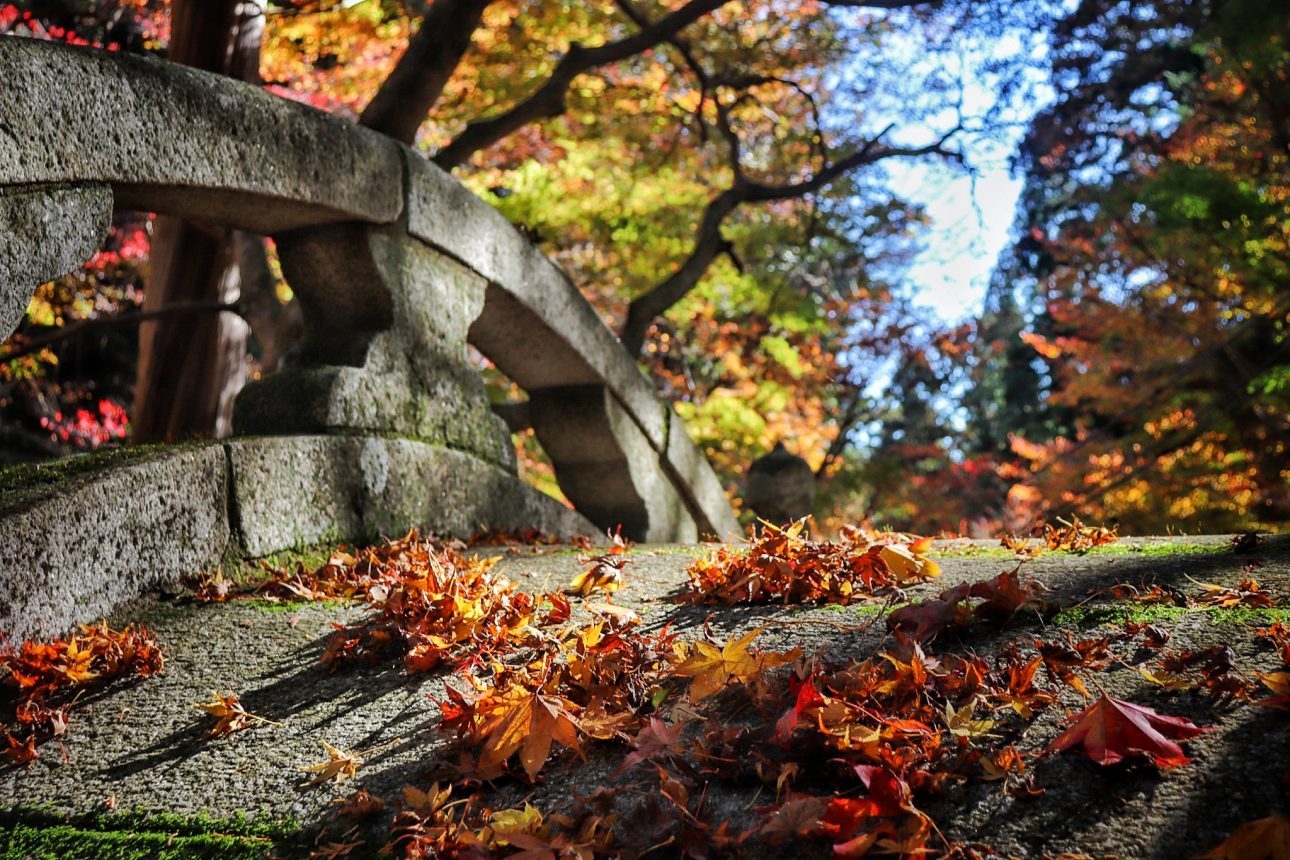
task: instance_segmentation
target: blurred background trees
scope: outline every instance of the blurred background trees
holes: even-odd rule
[[[1290,347],[1286,346],[1290,132],[1290,19],[1276,0],[1016,2],[719,2],[471,0],[337,2],[298,0],[255,5],[259,64],[245,65],[247,22],[211,22],[198,43],[214,60],[203,64],[184,43],[182,0],[0,2],[0,31],[165,56],[254,80],[280,95],[348,116],[415,144],[522,227],[573,279],[634,352],[736,495],[747,464],[781,442],[817,471],[816,522],[826,528],[859,520],[924,532],[991,534],[1066,513],[1121,524],[1123,532],[1205,531],[1274,526],[1290,519]],[[226,431],[221,406],[245,377],[276,370],[298,329],[289,287],[276,278],[272,243],[197,235],[223,244],[194,267],[175,269],[171,228],[142,215],[119,217],[107,249],[78,274],[40,288],[21,330],[0,351],[0,462],[44,457],[126,441],[212,436]],[[1013,233],[972,319],[941,320],[922,303],[914,258],[937,238],[920,206],[893,190],[900,165],[929,159],[971,174],[984,147],[1021,137],[1014,168],[1025,180]],[[517,409],[522,468],[536,485],[558,492]],[[497,401],[514,400],[514,386],[486,367]],[[203,332],[206,352],[164,340]]]

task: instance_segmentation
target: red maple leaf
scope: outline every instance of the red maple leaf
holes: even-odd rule
[[[1076,748],[1101,765],[1116,764],[1129,755],[1140,754],[1148,756],[1158,765],[1166,767],[1185,764],[1190,761],[1175,740],[1185,740],[1207,731],[1184,718],[1162,715],[1151,709],[1104,695],[1074,718],[1074,723],[1043,750],[1042,755]]]
[[[905,632],[921,643],[925,643],[949,627],[964,627],[971,620],[972,614],[968,601],[971,585],[964,583],[941,592],[938,597],[910,604],[895,611],[887,618],[888,630]]]

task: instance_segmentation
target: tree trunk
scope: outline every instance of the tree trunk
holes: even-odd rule
[[[176,441],[189,438],[223,436],[230,432],[233,399],[244,381],[248,327],[241,318],[229,312],[165,318],[143,324],[140,329],[140,353],[131,433],[135,442]],[[236,302],[242,287],[233,232],[159,215],[154,226],[149,282],[145,292],[144,311],[153,311],[181,302],[209,304]],[[263,26],[263,0],[175,0],[172,5],[172,35],[168,57],[173,61],[258,84],[259,53]]]

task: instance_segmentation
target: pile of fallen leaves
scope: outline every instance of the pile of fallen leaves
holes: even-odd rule
[[[875,599],[875,591],[891,586],[899,586],[940,575],[939,565],[926,556],[932,540],[899,534],[875,534],[852,528],[845,529],[839,542],[814,541],[804,534],[804,520],[783,529],[767,525],[748,547],[740,550],[722,546],[707,558],[697,560],[688,567],[689,589],[682,599],[695,604],[821,603],[844,604]]]
[[[6,641],[0,649],[0,704],[6,712],[6,722],[0,724],[6,743],[5,755],[15,764],[28,764],[36,759],[38,746],[66,732],[68,717],[83,692],[127,675],[149,676],[163,669],[162,653],[151,633],[142,627],[129,626],[116,632],[104,623],[96,626],[82,626],[76,634],[46,642],[26,641],[16,648]]]
[[[531,636],[533,616],[539,601],[505,579],[489,573],[498,560],[471,557],[413,534],[364,554],[346,569],[346,575],[364,578],[369,584],[367,594],[374,613],[360,625],[339,626],[326,647],[322,662],[331,668],[350,661],[371,664],[391,655],[399,655],[410,671],[427,671],[450,659],[474,664]]]
[[[1058,517],[1055,523],[1043,523],[1042,531],[1036,530],[1040,540],[1034,544],[1024,536],[1005,534],[1000,540],[1000,545],[1022,558],[1032,558],[1038,556],[1044,549],[1082,554],[1096,547],[1114,543],[1119,541],[1118,526],[1107,528],[1083,523],[1079,518],[1073,516],[1070,521]]]
[[[671,629],[645,630],[635,612],[589,596],[622,588],[631,545],[619,538],[605,553],[580,559],[587,566],[563,594],[528,595],[491,571],[493,563],[413,535],[353,554],[337,552],[318,570],[276,574],[257,588],[297,599],[367,599],[372,611],[363,623],[337,627],[322,659],[330,668],[399,659],[409,672],[449,668],[438,728],[457,739],[455,753],[431,766],[429,787],[406,786],[398,799],[356,791],[318,835],[316,857],[343,857],[365,844],[363,822],[392,806],[389,851],[411,858],[472,857],[727,856],[802,853],[815,843],[841,858],[877,855],[982,857],[989,846],[949,842],[927,810],[963,782],[988,782],[1012,797],[1039,795],[1032,768],[1038,758],[1070,751],[1106,766],[1133,759],[1163,768],[1188,764],[1183,743],[1206,730],[1186,719],[1112,697],[1098,689],[1096,675],[1117,664],[1168,690],[1205,690],[1218,705],[1241,700],[1290,711],[1290,630],[1278,622],[1257,634],[1281,655],[1288,672],[1245,672],[1230,648],[1169,649],[1169,634],[1149,624],[1126,622],[1122,631],[1089,639],[1021,637],[1005,644],[994,659],[948,650],[953,635],[977,623],[1005,625],[1022,613],[1049,613],[1043,586],[1017,569],[898,607],[887,616],[888,636],[874,654],[843,659],[753,647],[763,628],[687,641]],[[901,586],[939,575],[925,539],[850,531],[835,543],[811,541],[800,525],[767,529],[744,551],[722,549],[689,568],[691,604],[848,602],[904,598]],[[30,727],[8,735],[11,759],[26,760],[28,741],[61,732],[62,704],[86,681],[160,669],[160,656],[146,632],[100,628],[46,646],[27,644],[0,656],[8,684],[25,691]],[[551,767],[586,757],[593,746],[602,758],[621,749],[619,766],[591,796],[570,798],[553,811],[524,806],[497,810],[484,800],[483,784],[538,784]],[[1203,592],[1191,599],[1161,589],[1120,585],[1105,592],[1120,600],[1266,608],[1273,600],[1251,577],[1233,589],[1197,582]],[[272,721],[247,711],[233,692],[213,692],[213,701],[196,705],[215,719],[210,737]],[[1061,700],[1061,684],[1087,702],[1046,746],[1026,744],[1034,719]],[[356,777],[369,750],[349,752],[322,741],[328,760],[308,767],[308,786]],[[748,791],[763,801],[732,818],[711,808],[716,789]],[[1209,856],[1285,828],[1283,818],[1252,822]],[[592,621],[575,624],[573,600],[579,600]]]
[[[417,532],[411,532],[403,540],[361,550],[355,556],[339,547],[331,553],[327,562],[313,569],[298,561],[293,569],[260,563],[267,576],[259,581],[239,586],[228,579],[219,571],[201,574],[189,581],[194,598],[200,602],[219,603],[237,599],[259,599],[273,601],[319,601],[360,602],[368,599],[369,589],[380,581],[387,557],[392,552],[398,553],[400,545],[417,541]]]
[[[992,580],[961,584],[945,590],[935,597],[901,607],[888,616],[887,622],[889,629],[905,632],[921,643],[926,643],[944,631],[965,628],[973,619],[988,619],[1005,623],[1022,610],[1039,608],[1045,587],[1031,577],[1023,581],[1018,568],[1001,574]]]
[[[1113,543],[1119,541],[1118,526],[1110,528],[1085,524],[1077,517],[1072,516],[1070,522],[1058,517],[1056,525],[1044,524],[1042,538],[1047,549],[1055,551],[1063,551],[1081,553],[1096,547]]]

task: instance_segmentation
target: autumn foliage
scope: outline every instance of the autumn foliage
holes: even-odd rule
[[[931,544],[930,539],[895,534],[875,535],[856,528],[844,529],[838,542],[817,541],[804,534],[804,520],[782,528],[767,524],[747,548],[718,547],[710,557],[694,561],[688,568],[689,588],[684,600],[698,604],[779,603],[832,603],[845,605],[853,602],[876,600],[875,591],[938,576],[939,566],[925,555]]]
[[[26,641],[16,648],[6,641],[0,649],[0,681],[4,686],[0,701],[9,712],[6,724],[0,724],[7,746],[3,753],[15,764],[28,764],[37,757],[37,746],[59,737],[66,731],[69,718],[83,692],[128,675],[150,676],[161,671],[165,662],[160,649],[149,630],[131,625],[117,632],[104,624],[85,626],[69,636],[46,642]]]

